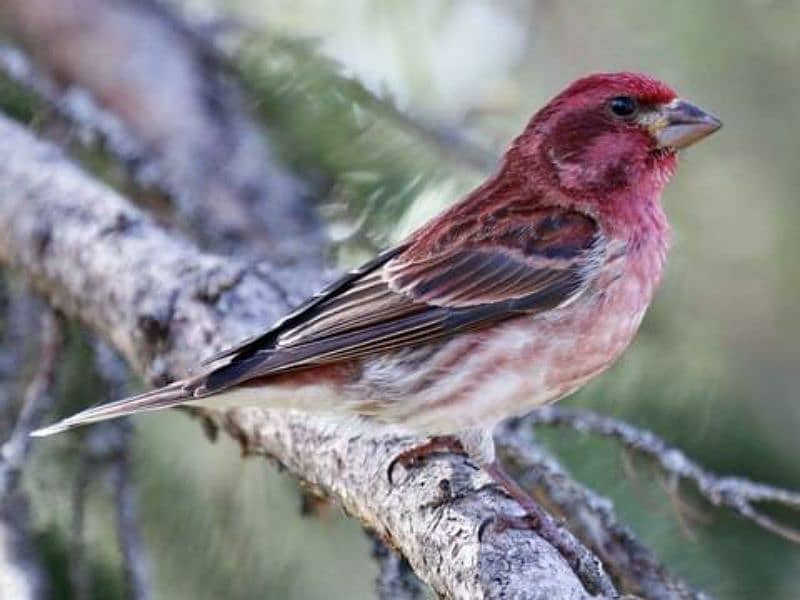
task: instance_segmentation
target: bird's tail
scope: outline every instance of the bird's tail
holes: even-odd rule
[[[55,434],[86,424],[120,417],[146,411],[152,411],[177,406],[192,399],[192,392],[186,381],[179,381],[164,387],[131,397],[86,409],[49,426],[33,431],[30,435],[34,437],[43,437]]]

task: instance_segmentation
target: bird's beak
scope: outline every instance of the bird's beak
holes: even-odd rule
[[[682,149],[702,139],[716,131],[722,126],[722,122],[715,116],[705,111],[693,104],[682,99],[677,99],[660,107],[658,111],[660,117],[650,126],[659,148]]]

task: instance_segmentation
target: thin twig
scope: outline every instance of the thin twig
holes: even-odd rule
[[[63,332],[60,318],[51,310],[44,310],[41,319],[41,350],[38,369],[26,390],[21,411],[11,434],[0,450],[0,503],[17,489],[21,472],[30,450],[31,444],[30,432],[40,426],[45,415],[54,403],[52,389],[57,361],[62,345]]]
[[[90,596],[88,559],[86,555],[85,532],[85,519],[87,491],[92,478],[92,465],[88,450],[84,449],[79,461],[78,469],[73,487],[71,504],[72,516],[70,532],[69,577],[73,597],[77,600],[87,600]]]
[[[507,420],[495,430],[495,439],[499,454],[518,479],[519,483],[545,508],[554,515],[564,517],[566,528],[599,557],[605,569],[623,592],[657,600],[699,600],[707,597],[666,571],[650,550],[635,537],[629,528],[620,522],[614,512],[611,501],[580,484],[550,455],[534,442],[527,418]]]
[[[675,517],[679,528],[685,537],[693,542],[697,541],[697,533],[692,529],[691,516],[686,509],[686,504],[680,496],[679,486],[680,482],[678,478],[673,474],[660,474],[658,477],[658,482],[666,494],[670,504],[671,510]]]
[[[133,432],[130,422],[125,419],[105,424],[96,429],[97,437],[88,442],[95,462],[109,470],[109,483],[112,489],[115,514],[116,534],[123,560],[124,577],[132,600],[148,600],[153,597],[151,565],[143,544],[139,520],[136,493],[131,471],[131,452],[130,443]],[[110,397],[117,398],[129,393],[127,383],[128,371],[123,361],[105,344],[99,341],[94,344],[96,369],[105,382]]]
[[[74,85],[62,90],[49,78],[37,68],[23,51],[7,43],[1,43],[0,48],[0,74],[30,92],[46,107],[55,111],[72,126],[72,131],[85,146],[102,141],[106,150],[123,166],[131,172],[139,183],[144,186],[157,185],[160,174],[157,164],[149,155],[141,143],[137,141],[122,121],[110,111],[98,104],[88,91]]]
[[[150,563],[144,548],[138,514],[135,489],[131,475],[131,465],[129,443],[131,428],[127,421],[113,424],[119,429],[123,444],[111,468],[111,482],[114,492],[117,537],[123,558],[124,575],[132,600],[147,600],[153,597],[152,588],[152,577]]]
[[[620,420],[586,411],[557,406],[541,408],[524,418],[523,422],[529,425],[566,426],[583,433],[592,433],[616,439],[628,448],[653,460],[664,471],[680,479],[693,483],[700,495],[713,505],[730,509],[767,530],[796,543],[800,543],[800,530],[787,526],[758,510],[755,505],[761,503],[771,503],[800,511],[800,492],[793,491],[735,476],[721,476],[696,463],[680,450],[668,444],[653,433]]]
[[[2,342],[3,346],[0,373],[2,380],[0,403],[7,423],[3,433],[9,436],[0,452],[0,598],[43,598],[47,593],[47,580],[44,569],[36,552],[30,529],[30,505],[26,491],[20,482],[30,449],[26,433],[39,425],[41,415],[52,401],[51,388],[55,364],[60,353],[57,348],[60,344],[61,326],[58,319],[50,309],[44,309],[25,291],[15,288],[8,278],[4,276],[3,291],[9,295],[3,298],[2,305],[5,310]],[[39,369],[27,387],[21,401],[14,400],[21,390],[19,367],[28,357],[28,340],[38,339],[40,344]]]
[[[27,287],[19,278],[3,270],[0,274],[0,307],[2,327],[0,331],[0,437],[4,442],[10,438],[24,403],[24,391],[27,381],[23,381],[26,374],[20,369],[20,365],[32,365],[38,363],[38,359],[42,313],[46,306]]]

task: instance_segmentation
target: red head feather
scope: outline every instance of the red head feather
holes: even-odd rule
[[[647,75],[628,72],[604,73],[593,74],[577,80],[571,84],[550,103],[566,102],[573,98],[586,99],[598,94],[602,97],[610,94],[619,95],[631,95],[642,103],[651,104],[668,103],[677,97],[675,91],[665,83]]]
[[[676,93],[667,85],[648,76],[629,73],[605,73],[592,75],[576,81],[535,114],[522,134],[514,141],[497,173],[468,196],[414,234],[422,246],[442,236],[457,236],[459,224],[476,220],[508,207],[528,211],[555,208],[575,210],[596,218],[610,235],[631,240],[643,236],[654,236],[666,242],[668,227],[659,203],[660,192],[675,169],[676,159],[674,150],[660,148],[645,123],[635,119],[616,119],[609,104],[617,97],[631,97],[643,111],[653,110],[676,99]]]
[[[613,220],[618,212],[630,213],[631,202],[649,204],[657,202],[659,193],[675,169],[675,152],[658,148],[657,142],[646,126],[639,119],[621,118],[614,114],[611,103],[618,98],[631,98],[640,115],[673,101],[677,97],[675,91],[664,83],[646,75],[623,72],[595,74],[575,81],[536,114],[509,150],[503,170],[509,175],[520,176],[550,199],[561,198],[561,203],[608,215]]]

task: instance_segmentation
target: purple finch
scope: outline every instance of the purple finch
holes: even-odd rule
[[[250,405],[362,416],[365,423],[390,425],[415,434],[456,436],[470,456],[496,474],[491,430],[499,421],[565,397],[610,366],[634,337],[661,277],[669,243],[669,227],[660,203],[660,193],[676,169],[677,151],[720,128],[718,119],[678,97],[670,87],[643,74],[595,74],[574,82],[535,115],[509,148],[497,172],[486,182],[403,241],[321,291],[266,332],[212,358],[207,372],[141,395],[86,410],[34,433],[42,437],[86,423],[185,404],[218,407]]]

